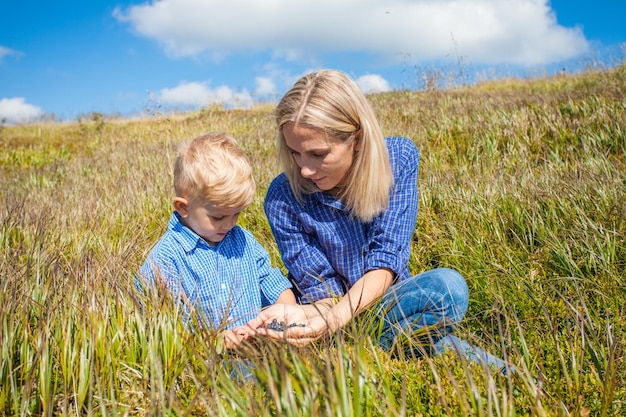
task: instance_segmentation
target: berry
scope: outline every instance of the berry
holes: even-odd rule
[[[283,321],[278,321],[277,319],[273,319],[272,321],[264,326],[260,326],[260,327],[264,327],[267,329],[279,332],[283,332],[284,331],[288,328],[295,327],[304,327],[305,325],[306,324],[298,323],[291,323],[288,325]]]

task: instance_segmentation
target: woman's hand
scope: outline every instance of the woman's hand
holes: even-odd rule
[[[329,309],[324,304],[320,305],[302,305],[274,304],[261,312],[256,318],[247,323],[245,327],[247,332],[254,330],[258,335],[281,341],[286,341],[291,344],[299,346],[306,345],[330,332],[331,327],[325,317],[325,312]],[[270,324],[274,322],[284,327],[282,331],[278,329],[272,329],[277,324]]]
[[[355,316],[368,308],[382,297],[392,283],[394,275],[391,270],[383,268],[369,271],[360,279],[351,288],[338,302],[328,299],[318,301],[314,304],[299,305],[295,304],[275,304],[261,311],[259,315],[242,327],[234,329],[237,334],[248,335],[254,334],[278,340],[285,341],[293,345],[302,346],[306,345],[341,328]]]

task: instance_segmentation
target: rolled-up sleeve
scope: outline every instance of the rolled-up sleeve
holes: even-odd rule
[[[388,209],[374,220],[369,231],[367,253],[365,259],[364,272],[381,268],[388,268],[392,270],[398,275],[403,274],[407,267],[410,255],[412,236],[415,230],[418,212],[418,192],[419,152],[413,142],[405,138],[390,138],[389,140],[397,141],[397,145],[390,147],[390,156],[394,172],[394,184],[390,198]]]

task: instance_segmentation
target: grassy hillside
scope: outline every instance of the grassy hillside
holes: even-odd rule
[[[216,350],[214,333],[187,330],[178,322],[176,307],[158,293],[145,299],[142,311],[133,296],[132,278],[153,244],[164,232],[172,207],[172,164],[179,143],[206,131],[223,130],[237,137],[253,162],[258,185],[257,197],[239,221],[268,248],[276,265],[282,265],[261,206],[268,183],[279,171],[274,148],[275,132],[271,105],[240,112],[211,108],[190,115],[156,115],[144,120],[109,120],[99,114],[76,123],[0,127],[0,413],[4,415],[141,415],[150,414],[391,416],[396,415],[621,415],[626,413],[626,366],[624,362],[626,331],[626,66],[609,71],[537,80],[507,80],[454,91],[398,92],[369,96],[386,134],[410,136],[421,150],[419,218],[410,266],[415,273],[440,265],[460,269],[470,285],[470,310],[458,334],[515,364],[518,372],[509,378],[460,360],[453,352],[434,358],[413,359],[381,352],[367,335],[368,316],[336,335],[304,350],[261,342],[242,352],[256,366],[256,381],[238,384]],[[226,355],[227,364],[236,363],[236,355]]]

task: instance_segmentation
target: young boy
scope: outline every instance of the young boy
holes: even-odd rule
[[[250,204],[255,193],[255,185],[249,161],[234,139],[224,133],[208,133],[200,136],[183,146],[177,158],[174,171],[174,185],[176,196],[173,201],[174,211],[170,219],[167,232],[155,245],[139,272],[150,284],[161,280],[176,299],[195,309],[211,329],[225,329],[225,347],[234,348],[246,335],[242,333],[236,334],[231,330],[257,316],[262,307],[276,303],[295,303],[295,297],[291,289],[291,284],[278,268],[272,268],[268,253],[255,239],[250,232],[236,225],[239,214]]]

